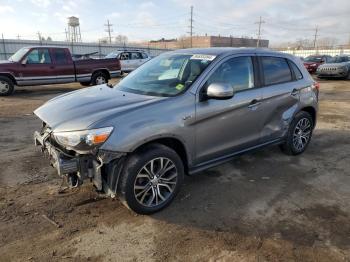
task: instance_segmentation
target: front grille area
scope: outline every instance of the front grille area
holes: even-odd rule
[[[325,68],[320,68],[320,71],[335,71],[338,69],[335,67],[323,67]]]

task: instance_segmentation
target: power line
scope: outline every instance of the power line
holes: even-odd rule
[[[192,49],[193,45],[192,39],[193,37],[193,32],[194,34],[193,30],[194,26],[193,25],[194,20],[193,19],[193,6],[191,6],[190,18],[189,22],[190,20],[190,26],[189,24],[190,32],[188,32],[190,35],[190,46]]]
[[[111,32],[113,32],[112,26],[114,25],[112,24],[110,24],[109,20],[107,20],[107,24],[103,24],[108,28],[104,31],[108,32],[109,38],[109,43],[112,43]]]
[[[257,47],[261,46],[260,45],[261,33],[261,27],[264,22],[265,24],[265,21],[263,21],[261,15],[259,21],[254,24],[258,24],[258,32],[257,43]]]
[[[316,25],[315,32],[314,36],[313,47],[316,48],[317,38],[319,36],[318,33],[318,25]]]

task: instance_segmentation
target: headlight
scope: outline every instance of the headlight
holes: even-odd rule
[[[87,150],[99,145],[100,145],[106,141],[113,130],[113,127],[106,127],[102,128],[87,130],[78,131],[58,132],[54,132],[53,134],[56,141],[63,146],[69,149],[81,148],[83,150]]]
[[[315,63],[310,65],[314,67],[318,65]]]

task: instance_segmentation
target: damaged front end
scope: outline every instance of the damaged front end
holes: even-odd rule
[[[66,179],[70,187],[77,187],[83,184],[84,180],[89,179],[98,191],[103,191],[111,195],[116,193],[116,182],[112,171],[111,164],[122,159],[125,153],[102,150],[98,148],[106,141],[114,128],[108,127],[88,130],[65,132],[55,132],[49,127],[44,122],[41,131],[35,131],[34,136],[35,145],[40,147],[42,152],[49,157],[50,163],[57,171],[58,175]]]

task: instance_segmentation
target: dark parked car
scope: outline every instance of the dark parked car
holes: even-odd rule
[[[328,78],[326,77],[333,78],[339,78],[350,79],[350,56],[348,55],[344,55],[340,56],[337,56],[329,63],[324,64],[318,67],[316,73],[319,78]]]
[[[107,83],[109,78],[120,75],[120,63],[118,59],[90,59],[73,61],[69,48],[39,46],[41,47],[33,47],[23,48],[19,50],[6,61],[0,61],[0,96],[9,95],[13,93],[15,85],[19,86],[38,85],[79,82],[83,85],[95,85]]]
[[[303,62],[305,67],[308,71],[310,73],[315,73],[317,69],[321,64],[330,62],[332,59],[332,57],[327,55],[313,55],[305,58]]]
[[[112,87],[106,85],[81,90],[59,96],[49,101],[34,112],[43,122],[42,129],[34,134],[36,144],[49,153],[52,164],[61,176],[66,177],[71,186],[78,186],[86,179],[90,179],[98,189],[112,196],[118,196],[126,206],[139,213],[148,214],[164,208],[172,201],[179,190],[185,174],[191,175],[224,162],[244,153],[270,145],[279,145],[285,153],[292,155],[300,154],[305,151],[310,141],[316,122],[318,99],[318,86],[297,57],[282,53],[259,49],[209,48],[179,50],[163,54],[149,61],[131,73],[118,84]]]

